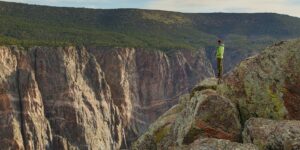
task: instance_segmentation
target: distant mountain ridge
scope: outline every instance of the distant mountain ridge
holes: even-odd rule
[[[43,46],[80,45],[107,47],[125,47],[155,49],[166,51],[181,49],[191,49],[196,50],[200,48],[206,48],[207,54],[212,61],[214,58],[215,41],[219,38],[224,38],[226,45],[225,69],[229,71],[236,63],[247,57],[256,53],[268,45],[276,41],[300,37],[300,18],[277,14],[267,13],[244,14],[230,13],[184,13],[152,10],[132,9],[93,9],[77,8],[55,7],[32,5],[4,2],[0,2],[0,44],[11,45],[19,45],[29,47],[38,45]]]

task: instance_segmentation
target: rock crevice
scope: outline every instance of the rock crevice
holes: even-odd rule
[[[26,150],[26,146],[24,145],[28,145],[28,144],[25,132],[25,128],[24,126],[25,124],[24,117],[25,119],[24,114],[24,109],[23,111],[24,106],[23,101],[21,95],[21,90],[22,90],[20,86],[20,71],[18,70],[16,72],[16,78],[17,90],[19,102],[20,119],[20,130],[23,143],[24,147],[25,150]],[[18,68],[18,64],[17,67]]]

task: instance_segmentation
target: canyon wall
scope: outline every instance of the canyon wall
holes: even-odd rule
[[[194,51],[184,50],[180,50],[168,52],[164,52],[155,50],[133,49],[104,49],[100,50],[95,48],[91,48],[90,51],[97,59],[106,76],[107,81],[111,88],[112,98],[121,111],[121,117],[125,124],[126,130],[126,138],[129,143],[134,140],[146,130],[151,123],[172,106],[176,104],[180,95],[188,93],[197,82],[207,77],[213,76],[213,71],[211,65],[205,56],[204,50]]]
[[[165,52],[153,50],[122,48],[109,49],[105,48],[63,47],[56,48],[44,47],[34,47],[28,50],[20,48],[2,46],[0,50],[0,134],[0,143],[3,149],[119,149],[123,140],[124,147],[147,129],[149,124],[172,106],[176,104],[179,96],[187,92],[200,80],[213,75],[213,70],[203,50],[196,51],[180,50],[169,52]]]

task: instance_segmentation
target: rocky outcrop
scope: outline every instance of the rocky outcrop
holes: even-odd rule
[[[222,84],[217,84],[217,79],[207,79],[203,81],[194,88],[189,96],[185,98],[184,103],[180,103],[171,109],[178,107],[182,108],[180,112],[173,113],[177,118],[167,125],[170,128],[163,128],[167,119],[160,118],[154,123],[153,128],[144,135],[133,145],[133,149],[138,149],[141,145],[145,149],[151,149],[144,146],[149,146],[159,149],[192,149],[199,146],[204,148],[199,149],[235,149],[235,146],[240,146],[246,149],[268,149],[272,150],[285,149],[299,149],[299,124],[299,111],[299,85],[300,73],[299,69],[300,63],[300,40],[286,42],[282,42],[269,47],[260,55],[246,59],[230,73],[225,76]],[[260,117],[268,119],[257,118],[249,119],[251,117]],[[244,145],[233,142],[244,142]],[[246,145],[248,142],[256,145]],[[242,140],[242,131],[243,129],[243,141]],[[162,116],[172,116],[170,114]],[[213,138],[212,140],[207,138]]]
[[[300,119],[300,94],[298,89],[300,88],[300,72],[299,68],[300,64],[300,43],[298,39],[290,42],[281,42],[269,47],[259,55],[254,57],[251,57],[241,63],[231,72],[224,78],[224,84],[218,87],[219,92],[233,101],[238,107],[241,113],[242,122],[244,122],[251,117],[259,117],[275,119]]]
[[[187,92],[194,81],[213,75],[211,67],[202,52],[178,51],[167,54],[163,52],[131,49],[100,49],[68,46],[63,48],[37,47],[26,50],[15,47],[0,47],[0,54],[0,138],[1,148],[9,149],[119,149],[124,138],[133,139],[144,131],[153,120],[178,101],[177,92]],[[128,134],[126,138],[124,131]]]
[[[246,122],[245,127],[243,133],[243,141],[246,143],[252,143],[256,145],[258,145],[261,150],[267,149],[276,150],[296,150],[300,149],[300,121],[289,121],[291,120],[277,121],[260,118],[251,118]]]
[[[236,108],[230,100],[219,95],[218,95],[216,91],[211,89],[212,85],[216,86],[216,80],[214,79],[204,81],[197,87],[193,90],[192,94],[183,96],[180,101],[180,103],[176,105],[159,118],[155,123],[150,126],[149,130],[134,143],[133,149],[150,149],[154,147],[158,149],[180,149],[188,146],[194,147],[192,143],[197,139],[210,138],[215,138],[235,141],[239,141],[241,128],[238,110]],[[196,89],[201,89],[200,91],[194,90]],[[225,142],[220,142],[226,145]]]

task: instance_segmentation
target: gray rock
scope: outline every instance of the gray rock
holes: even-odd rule
[[[241,113],[242,122],[244,122],[251,117],[258,117],[274,119],[293,119],[300,120],[300,93],[298,89],[300,89],[300,72],[299,68],[300,64],[300,41],[298,40],[291,41],[269,47],[260,54],[250,58],[242,62],[231,72],[224,77],[224,84],[219,86],[218,87],[218,92],[232,100],[238,107]]]
[[[229,141],[229,140],[218,139],[208,138],[202,138],[204,139],[199,139],[192,143],[187,149],[192,150],[258,150],[258,146],[257,148],[254,144],[243,144]]]
[[[262,150],[266,149],[271,150],[299,150],[300,148],[300,121],[296,121],[286,120],[278,121],[260,118],[250,118],[246,123],[243,133],[243,139],[244,143],[252,143],[256,145]]]

